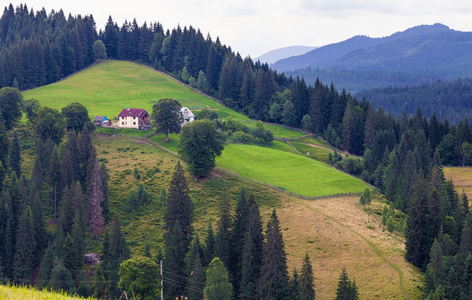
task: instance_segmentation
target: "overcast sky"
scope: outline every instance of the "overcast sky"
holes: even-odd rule
[[[130,0],[83,0],[79,1],[49,0],[10,1],[6,0],[1,3],[12,3],[15,7],[22,3],[26,3],[29,9],[39,10],[44,7],[48,13],[53,9],[57,11],[62,8],[66,15],[93,15],[98,29],[103,28],[110,14],[120,27],[126,18],[129,22],[136,18],[138,24],[158,21],[167,29],[172,29],[178,25],[199,28],[205,36],[208,32],[214,40],[218,36],[223,44],[228,45],[243,56],[257,57],[271,50],[294,45],[319,46],[342,41],[355,35],[365,35],[373,37],[382,37],[417,25],[441,23],[453,29],[463,31],[472,31],[472,1],[468,0],[297,0]]]

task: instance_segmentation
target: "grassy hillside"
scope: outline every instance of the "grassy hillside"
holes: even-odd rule
[[[308,196],[317,196],[351,192],[356,193],[362,192],[368,185],[359,180],[332,168],[321,162],[298,155],[269,148],[265,148],[252,145],[233,144],[226,145],[222,155],[217,158],[217,165],[225,169],[232,170],[241,176],[251,178],[277,186],[282,187],[288,191]]]
[[[192,109],[204,108],[208,106],[217,110],[220,117],[224,118],[230,115],[234,118],[245,120],[249,120],[248,118],[227,108],[211,99],[204,96],[182,85],[178,82],[150,68],[144,67],[130,62],[108,60],[91,67],[64,80],[50,85],[22,92],[26,100],[32,98],[36,99],[44,106],[60,109],[70,103],[78,102],[86,106],[91,117],[98,115],[106,115],[109,119],[113,119],[125,108],[144,108],[151,114],[153,104],[161,98],[173,98],[179,101],[182,105]]]
[[[416,299],[419,292],[416,286],[421,285],[421,274],[404,260],[404,239],[396,233],[388,233],[381,224],[380,214],[383,204],[376,201],[366,209],[358,204],[358,196],[322,199],[314,201],[301,200],[254,183],[239,181],[233,177],[212,172],[208,178],[195,182],[188,176],[191,197],[195,206],[195,219],[194,226],[202,241],[206,235],[206,229],[210,220],[214,226],[218,220],[218,204],[224,189],[235,208],[239,191],[243,185],[249,193],[253,193],[260,206],[265,228],[272,208],[276,208],[281,222],[288,260],[288,267],[291,273],[294,268],[301,269],[301,263],[306,251],[309,253],[314,269],[317,299],[333,299],[339,274],[345,265],[351,279],[356,277],[356,282],[360,289],[361,299]],[[156,254],[158,247],[163,247],[165,209],[159,206],[159,196],[162,188],[167,188],[178,159],[174,156],[141,140],[119,137],[94,137],[98,157],[105,162],[110,175],[110,204],[113,214],[118,214],[122,221],[124,233],[134,255],[143,254],[146,243],[150,243],[152,255]],[[143,184],[152,196],[150,203],[131,212],[127,210],[127,195],[130,190],[136,190],[139,184]],[[142,177],[138,180],[133,177],[132,171],[136,166]],[[100,251],[98,245],[91,245],[96,251]],[[285,152],[268,148],[269,152]]]
[[[45,291],[42,291],[35,289],[23,287],[12,287],[0,285],[0,299],[5,300],[3,299],[28,300],[73,300],[86,299],[81,297],[77,297],[67,296],[60,293],[53,293]]]

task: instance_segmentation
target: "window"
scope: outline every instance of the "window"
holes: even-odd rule
[[[133,125],[136,125],[136,122],[133,122]]]
[[[122,125],[124,125],[124,122],[122,122]]]
[[[133,117],[133,121],[135,118],[136,117]]]

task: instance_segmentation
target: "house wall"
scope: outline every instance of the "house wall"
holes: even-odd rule
[[[141,120],[137,117],[128,117],[119,117],[118,124],[119,127],[126,128],[132,128],[139,129],[139,125],[141,121],[142,124],[142,118]]]

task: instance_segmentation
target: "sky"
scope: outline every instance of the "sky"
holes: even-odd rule
[[[383,37],[418,25],[440,23],[448,26],[452,29],[463,31],[472,31],[472,1],[468,0],[305,0],[129,0],[83,0],[79,1],[59,0],[30,0],[26,1],[4,0],[5,6],[11,3],[16,7],[22,3],[27,5],[29,10],[39,11],[44,7],[48,13],[52,10],[63,10],[66,15],[93,15],[98,29],[103,28],[109,16],[120,26],[127,20],[132,21],[135,17],[138,24],[159,22],[167,29],[172,29],[178,26],[191,26],[200,30],[205,36],[209,33],[214,41],[218,36],[222,43],[231,47],[233,51],[238,52],[244,57],[249,56],[255,58],[274,49],[297,45],[317,47],[342,41],[356,35],[366,35],[372,37]]]

